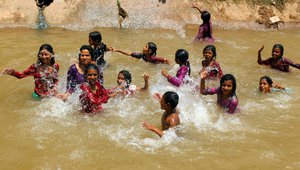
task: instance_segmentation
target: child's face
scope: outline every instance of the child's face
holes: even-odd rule
[[[79,63],[86,66],[86,65],[90,64],[92,59],[90,53],[87,49],[85,49],[80,52]]]
[[[143,54],[148,54],[149,52],[148,44],[146,44],[143,49]]]
[[[124,75],[121,73],[119,73],[117,79],[118,86],[119,85],[123,85],[121,84],[125,85],[126,83],[126,81]]]
[[[166,110],[168,108],[168,104],[165,102],[164,95],[160,101],[161,107],[161,109]]]
[[[223,94],[226,95],[228,95],[232,93],[233,84],[232,80],[225,80],[222,84],[221,86]]]
[[[40,51],[38,55],[40,59],[40,60],[43,64],[48,65],[51,63],[51,59],[52,55],[48,50],[44,49]]]
[[[89,44],[90,45],[94,45],[94,41],[90,38],[92,37],[89,37],[89,42],[88,40]]]
[[[203,57],[204,57],[206,61],[211,61],[213,58],[213,54],[212,50],[205,50],[203,53]]]
[[[95,84],[98,79],[98,74],[97,70],[93,69],[89,69],[88,71],[87,69],[86,80],[90,85],[95,85]]]
[[[276,59],[278,59],[282,54],[280,49],[278,48],[274,48],[272,51],[272,57]]]
[[[270,92],[271,90],[271,85],[269,85],[267,81],[265,80],[267,79],[261,79],[259,83],[259,88],[260,92],[267,93],[265,92]]]

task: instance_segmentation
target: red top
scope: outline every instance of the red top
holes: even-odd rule
[[[13,76],[20,79],[24,78],[28,76],[33,76],[35,81],[35,86],[34,90],[40,97],[44,97],[51,96],[55,94],[56,94],[56,88],[58,83],[58,79],[59,65],[55,63],[54,65],[50,66],[46,66],[39,64],[33,64],[28,68],[22,72],[14,71],[15,72],[11,75]]]
[[[100,84],[97,80],[96,85],[97,88],[96,93],[93,93],[90,86],[87,82],[82,83],[80,87],[81,91],[82,89],[82,93],[79,97],[81,102],[82,108],[83,111],[87,113],[94,113],[100,111],[102,108],[101,104],[107,102],[109,98],[108,91],[109,90],[104,89],[104,87],[100,85]]]

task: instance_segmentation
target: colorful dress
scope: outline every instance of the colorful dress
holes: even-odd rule
[[[108,100],[109,99],[108,90],[104,89],[104,87],[99,84],[101,83],[97,82],[96,81],[96,86],[97,88],[96,93],[93,93],[91,89],[89,84],[86,82],[85,82],[81,84],[80,89],[82,90],[82,94],[79,96],[82,108],[83,111],[87,113],[94,113],[99,111],[102,110],[102,106],[101,105],[102,103],[106,103]]]
[[[77,70],[76,64],[72,64],[74,65],[71,65],[68,71],[67,80],[67,92],[72,93],[75,91],[76,86],[86,81],[85,80],[84,74],[79,73],[78,68]],[[103,74],[101,70],[99,68],[99,74],[100,72],[98,79],[98,81],[101,83],[99,84],[103,84]]]
[[[218,62],[214,60],[213,60],[211,64],[207,67],[204,68],[207,70],[208,78],[210,79],[221,78],[223,76],[223,72]],[[203,66],[204,61],[203,59],[202,64]]]
[[[170,83],[178,87],[183,83],[184,83],[184,80],[187,74],[188,76],[189,72],[189,68],[187,66],[183,65],[182,65],[177,72],[176,76],[174,77],[168,76],[167,78]]]
[[[289,66],[290,66],[300,69],[300,64],[294,63],[290,60],[286,58],[283,58],[283,57],[279,59],[275,64],[274,59],[275,58],[268,58],[267,60],[263,60],[260,62],[258,62],[260,66],[261,65],[266,65],[271,66],[271,68],[280,70],[281,71],[288,72],[290,71]]]
[[[236,95],[235,94],[227,99],[222,99],[221,96],[222,92],[221,92],[220,88],[209,88],[205,89],[205,90],[203,94],[206,95],[210,95],[217,94],[217,103],[223,107],[224,107],[226,112],[229,113],[233,114],[234,113],[238,111],[239,110],[238,107],[238,99]]]
[[[56,88],[58,83],[58,79],[59,65],[55,63],[54,65],[50,66],[45,66],[41,64],[33,64],[28,68],[22,72],[15,71],[12,75],[13,76],[19,79],[25,78],[25,77],[29,76],[33,76],[34,78],[35,86],[34,91],[38,96],[44,98],[42,97],[52,96],[56,94],[57,90]]]
[[[199,26],[199,28],[196,38],[195,36],[195,41],[199,41],[203,40],[211,42],[215,41],[214,40],[214,39],[212,35],[213,34],[212,29],[212,25],[211,21],[208,23],[204,23]],[[210,35],[209,33],[210,31]]]
[[[132,57],[140,59],[142,58],[145,62],[150,62],[155,64],[162,63],[166,63],[166,60],[164,58],[155,56],[147,57],[142,53],[133,52],[131,55]]]

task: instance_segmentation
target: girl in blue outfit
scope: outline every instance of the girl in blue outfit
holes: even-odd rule
[[[188,60],[189,53],[185,50],[184,49],[180,49],[176,51],[175,56],[175,61],[180,67],[178,71],[177,72],[176,76],[173,77],[168,74],[167,74],[166,70],[162,70],[162,75],[167,78],[168,81],[172,84],[178,87],[183,83],[184,83],[184,78],[185,80],[186,76],[190,76],[191,68],[190,69],[190,64]]]

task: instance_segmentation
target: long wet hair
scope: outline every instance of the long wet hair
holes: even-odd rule
[[[210,50],[213,52],[213,59],[216,59],[217,54],[216,51],[216,47],[213,45],[207,45],[203,50],[203,55],[205,51]]]
[[[274,44],[272,49],[272,53],[275,48],[279,48],[281,52],[281,56],[280,57],[281,59],[284,53],[284,48],[282,44]]]
[[[188,51],[187,51],[183,49],[178,49],[175,54],[175,60],[179,61],[180,66],[183,65],[187,66],[189,70],[188,74],[190,75],[191,70],[189,61],[188,59],[189,55]]]
[[[222,77],[220,81],[220,89],[223,94],[223,91],[221,89],[222,89],[222,85],[225,81],[230,80],[232,80],[232,87],[231,96],[235,95],[236,91],[236,86],[237,86],[235,77],[231,74],[226,74],[223,76]]]
[[[264,79],[266,80],[269,86],[272,86],[273,82],[271,78],[268,76],[264,76],[260,78],[260,81]]]
[[[151,53],[149,53],[153,56],[156,56],[157,47],[155,43],[151,42],[149,42],[147,43],[148,47],[148,50],[151,50]]]
[[[46,50],[51,53],[51,57],[50,61],[51,65],[54,65],[55,64],[55,60],[54,55],[55,54],[53,48],[50,44],[42,44],[39,49],[37,56],[38,58],[37,63],[38,65],[43,64],[39,56],[39,55],[42,50]]]
[[[84,50],[88,50],[90,54],[93,61],[94,61],[94,55],[92,47],[89,45],[82,45],[79,50],[80,51],[78,57],[78,61],[80,59],[81,55],[81,51]]]
[[[170,104],[170,107],[173,109],[175,109],[178,104],[179,100],[179,97],[177,93],[172,91],[167,91],[162,97],[166,103]]]
[[[102,41],[102,37],[100,32],[96,31],[92,31],[94,32],[90,32],[89,35],[89,36],[93,42],[97,45],[100,45]]]
[[[129,86],[132,80],[132,77],[130,72],[126,70],[123,70],[118,73],[123,75],[127,85],[126,84],[126,88]]]
[[[202,11],[201,14],[201,19],[203,20],[203,24],[207,24],[208,26],[208,32],[206,33],[204,33],[204,37],[212,37],[211,33],[210,22],[211,15],[210,14],[208,11]]]

